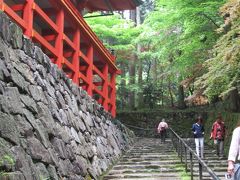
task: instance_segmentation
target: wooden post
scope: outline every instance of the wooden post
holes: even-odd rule
[[[108,80],[109,82],[108,77],[108,64],[106,64],[104,65],[103,74],[104,77],[103,82],[104,80],[103,87],[103,95],[104,97],[103,106],[107,111],[109,110],[108,107],[108,100],[109,102],[108,93]]]
[[[87,53],[88,63],[87,74],[86,72],[87,76],[87,82],[88,84],[87,91],[90,96],[94,95],[93,94],[93,47],[91,44],[90,46]]]
[[[4,7],[3,0],[0,0],[0,10],[3,11],[4,11]]]
[[[56,63],[59,68],[62,68],[63,56],[63,39],[64,35],[63,37],[64,29],[64,12],[62,8],[58,11],[56,18],[56,24],[58,28],[58,34],[55,42],[55,46],[57,54],[57,58],[55,63],[55,65]]]
[[[75,50],[74,51],[72,64],[73,64],[74,69],[73,82],[77,84],[78,86],[79,84],[79,74],[80,68],[79,70],[80,63],[80,59],[79,61],[80,55],[79,57],[80,43],[80,32],[79,28],[77,28],[74,35],[73,41],[75,46]]]
[[[23,10],[23,19],[26,24],[26,28],[24,32],[24,34],[30,38],[34,37],[33,36],[33,18],[34,0],[26,0],[26,3]]]
[[[110,98],[110,103],[112,106],[111,113],[113,117],[116,117],[116,72],[114,72],[113,74],[112,72],[111,80],[112,90]]]

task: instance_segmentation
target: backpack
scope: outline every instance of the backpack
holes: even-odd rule
[[[160,132],[166,130],[166,128],[165,127],[161,127]]]
[[[225,132],[225,127],[223,123],[219,124],[220,123],[216,123],[215,126],[216,135],[216,139],[222,140],[223,138],[224,140]]]

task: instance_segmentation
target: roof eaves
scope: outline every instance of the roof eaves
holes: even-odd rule
[[[133,1],[136,5],[137,6],[141,5],[143,3],[142,0],[133,0]]]

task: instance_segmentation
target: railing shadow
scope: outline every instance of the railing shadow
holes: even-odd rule
[[[199,171],[199,180],[202,180],[203,178],[203,169],[215,180],[220,180],[220,178],[213,172],[211,168],[209,168],[205,162],[199,157],[198,156],[184,140],[171,128],[169,128],[169,133],[170,131],[171,138],[173,145],[181,160],[181,162],[185,164],[185,171],[187,172],[190,170],[191,178],[191,180],[193,180],[193,175],[194,177],[193,170],[193,158],[194,158],[198,161]],[[188,154],[190,158],[188,159]],[[190,168],[189,170],[188,165]]]

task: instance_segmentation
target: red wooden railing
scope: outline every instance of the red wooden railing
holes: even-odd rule
[[[44,52],[49,56],[53,63],[57,64],[67,75],[75,83],[82,87],[91,96],[99,102],[103,106],[105,110],[111,113],[114,118],[117,110],[115,105],[116,97],[116,84],[115,80],[118,70],[114,63],[115,57],[111,55],[87,24],[70,0],[0,0],[0,10],[4,11],[11,18],[23,29],[24,34],[30,38],[43,49]]]

